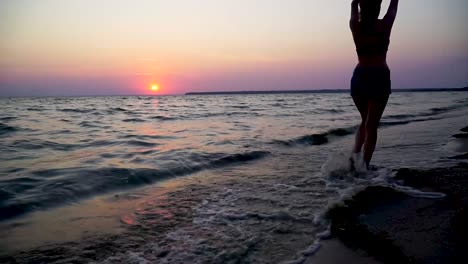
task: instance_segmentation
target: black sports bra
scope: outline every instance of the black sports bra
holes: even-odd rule
[[[390,42],[389,36],[383,32],[376,31],[367,33],[360,30],[358,37],[356,41],[356,49],[358,56],[369,56],[382,55],[386,55]]]

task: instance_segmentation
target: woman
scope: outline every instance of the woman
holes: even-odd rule
[[[392,0],[387,13],[382,20],[378,19],[380,12],[382,0],[353,0],[350,25],[356,47],[359,62],[356,67],[351,82],[351,94],[354,102],[361,115],[362,121],[357,131],[353,153],[359,153],[363,147],[363,157],[368,169],[374,151],[377,139],[377,130],[382,115],[387,103],[391,90],[390,72],[386,60],[387,53],[390,41],[390,36],[397,12],[398,4],[398,0]]]

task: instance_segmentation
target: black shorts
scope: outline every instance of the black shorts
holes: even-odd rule
[[[377,98],[386,97],[391,94],[391,86],[390,71],[387,67],[373,68],[360,67],[356,67],[351,81],[351,96],[361,96],[371,98]]]

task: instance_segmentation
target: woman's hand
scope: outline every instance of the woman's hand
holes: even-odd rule
[[[352,0],[352,1],[351,5],[353,9],[358,9],[359,3],[362,1],[360,0]]]
[[[354,30],[359,21],[359,7],[358,7],[361,0],[352,0],[351,9],[350,27],[353,32],[354,32]]]

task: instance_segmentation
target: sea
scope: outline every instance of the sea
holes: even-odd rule
[[[5,98],[0,98],[0,258],[6,261],[13,256],[18,262],[95,263],[304,263],[320,249],[320,241],[329,237],[329,223],[326,216],[327,210],[367,185],[388,185],[407,193],[433,199],[440,194],[408,189],[392,179],[399,168],[423,169],[452,166],[459,161],[450,158],[465,151],[452,136],[468,125],[468,92],[395,92],[391,96],[381,122],[378,142],[370,170],[352,171],[350,165],[351,150],[360,117],[349,95],[345,93],[147,96]]]

